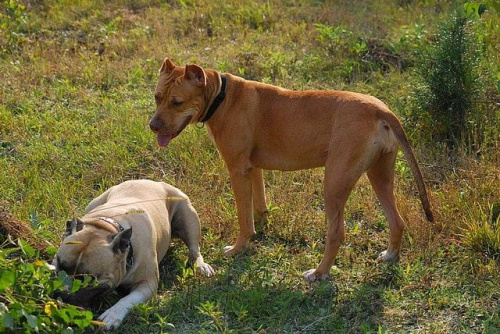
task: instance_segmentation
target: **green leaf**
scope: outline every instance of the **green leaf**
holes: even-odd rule
[[[56,252],[57,254],[58,248],[54,246],[48,246],[45,250],[46,254],[50,257],[51,257],[55,256]]]
[[[69,307],[61,309],[56,313],[54,313],[54,315],[58,315],[62,320],[65,323],[69,323],[70,321],[70,317],[68,315],[69,312],[68,311],[71,307],[72,306],[67,306]]]
[[[2,324],[7,328],[13,329],[15,325],[14,320],[14,318],[9,314],[5,314],[3,315],[2,316]]]
[[[74,293],[78,291],[81,287],[82,285],[82,281],[78,279],[75,279],[73,282],[72,286],[71,287],[70,293]]]
[[[1,324],[2,325],[7,328],[13,329],[14,327],[14,319],[10,313],[9,315],[9,310],[7,306],[3,303],[0,303],[0,314]]]
[[[7,270],[6,270],[2,272],[0,276],[0,292],[6,291],[5,290],[6,288],[12,286],[15,282],[15,276],[16,278],[15,272]]]
[[[485,4],[480,4],[478,9],[478,13],[480,16],[486,11],[487,7]]]
[[[29,326],[35,330],[38,331],[38,324],[37,317],[28,313],[25,309],[22,309],[22,314],[26,319]]]
[[[36,229],[40,227],[40,222],[39,224],[37,216],[36,211],[31,211],[30,214],[30,219],[31,227],[34,229]]]
[[[89,311],[74,311],[77,313],[75,313],[73,322],[81,329],[83,329],[87,327],[91,324],[93,317],[93,313]]]
[[[14,247],[10,248],[2,248],[2,250],[0,253],[0,259],[7,259],[11,254],[19,251],[19,248],[17,247]],[[8,238],[9,243],[15,244],[9,236],[9,240]]]
[[[70,286],[71,285],[73,280],[71,279],[73,278],[69,277],[65,271],[62,271],[58,272],[58,280],[62,282],[64,284],[62,285],[66,285]]]
[[[479,16],[479,17],[486,11],[487,7],[485,4],[481,3],[478,3],[468,2],[464,4],[464,8],[468,16]]]
[[[19,239],[18,242],[18,244],[24,254],[30,257],[31,257],[35,256],[36,252],[35,252],[34,248],[25,241],[21,239]]]

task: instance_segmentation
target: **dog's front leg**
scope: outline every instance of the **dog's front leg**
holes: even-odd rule
[[[255,230],[253,220],[252,180],[251,176],[252,172],[252,167],[248,168],[232,168],[229,170],[232,187],[234,194],[236,203],[239,227],[239,233],[236,242],[233,246],[226,246],[223,253],[227,256],[231,256],[243,250],[248,243],[251,237],[255,235]]]
[[[153,295],[156,290],[157,284],[147,283],[143,283],[129,293],[129,294],[122,298],[115,304],[110,308],[100,315],[98,319],[104,323],[107,330],[114,329],[119,327],[125,317],[131,309],[135,306],[143,303],[151,299]],[[149,286],[152,284],[154,286]]]
[[[262,169],[256,168],[252,168],[252,180],[253,202],[254,220],[255,224],[263,226],[267,222],[268,211],[265,193],[265,188]]]

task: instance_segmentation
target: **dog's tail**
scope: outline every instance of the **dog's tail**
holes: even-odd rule
[[[420,198],[427,220],[434,223],[434,218],[426,188],[422,175],[412,148],[409,143],[407,136],[399,119],[390,111],[383,112],[382,119],[386,121],[393,132],[401,147],[416,182]]]

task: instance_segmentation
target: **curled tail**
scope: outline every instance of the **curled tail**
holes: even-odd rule
[[[400,145],[412,173],[416,182],[420,198],[427,220],[434,223],[434,218],[423,177],[414,154],[402,125],[398,118],[391,112],[387,111],[382,113],[382,118],[386,121],[393,132]]]

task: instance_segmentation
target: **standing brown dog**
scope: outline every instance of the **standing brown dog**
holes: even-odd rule
[[[150,122],[150,127],[157,135],[158,145],[165,146],[189,124],[200,122],[206,123],[209,132],[228,168],[236,202],[240,232],[235,244],[224,248],[225,255],[232,255],[242,250],[255,233],[253,213],[256,221],[265,219],[267,215],[262,169],[279,170],[295,170],[325,166],[324,192],[326,213],[328,221],[326,246],[323,258],[318,267],[304,272],[304,277],[310,281],[326,278],[330,270],[344,237],[343,213],[345,204],[354,185],[365,171],[388,219],[390,234],[388,249],[379,256],[380,261],[398,260],[404,227],[404,223],[397,209],[393,192],[394,170],[398,146],[401,146],[417,184],[424,210],[429,221],[434,221],[423,179],[416,160],[400,122],[384,103],[373,97],[352,92],[332,91],[292,91],[203,68],[196,65],[176,66],[169,59],[165,59],[160,70],[160,77],[155,91],[156,111]]]

